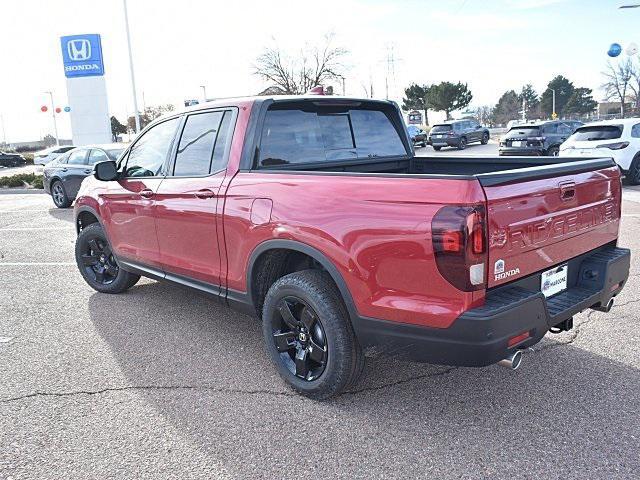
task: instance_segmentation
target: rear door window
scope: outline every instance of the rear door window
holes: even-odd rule
[[[259,166],[265,167],[281,165],[320,162],[347,159],[356,159],[407,155],[405,147],[398,132],[386,113],[381,110],[358,108],[305,106],[303,108],[278,108],[267,111],[261,138]]]
[[[634,138],[640,138],[640,124],[637,124],[633,126],[631,130],[631,136]]]
[[[72,165],[84,165],[86,162],[86,158],[87,150],[84,149],[80,150],[72,151],[68,158],[67,163],[67,164]]]
[[[576,130],[572,137],[574,141],[595,141],[615,139],[620,138],[622,134],[622,125],[600,125],[598,126],[585,126]]]
[[[90,152],[88,164],[93,165],[98,162],[105,161],[109,160],[109,158],[105,152],[99,149],[92,149]]]
[[[196,114],[188,116],[183,130],[178,148],[173,174],[177,176],[200,176],[209,174],[213,156],[214,147],[224,112],[218,111],[206,113]]]

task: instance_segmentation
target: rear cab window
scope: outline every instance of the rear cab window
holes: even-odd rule
[[[592,126],[585,126],[580,128],[575,131],[572,137],[572,140],[577,141],[597,141],[621,138],[623,129],[622,125],[594,125]]]
[[[452,126],[449,124],[445,124],[441,125],[434,125],[431,130],[430,132],[433,133],[444,133],[448,132],[452,130]]]
[[[289,165],[348,160],[354,160],[404,156],[408,155],[398,129],[404,126],[394,126],[391,115],[395,114],[391,105],[374,103],[356,103],[352,105],[324,105],[313,102],[304,102],[290,103],[283,102],[272,105],[266,114],[260,142],[258,166],[264,168]]]

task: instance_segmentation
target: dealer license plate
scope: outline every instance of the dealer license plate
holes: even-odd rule
[[[563,265],[544,272],[541,274],[541,291],[546,297],[550,297],[567,289],[568,265]]]
[[[522,141],[512,141],[511,143],[512,147],[521,147],[525,146],[526,142]]]

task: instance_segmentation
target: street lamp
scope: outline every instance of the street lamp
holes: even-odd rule
[[[130,68],[131,82],[132,86],[134,113],[136,132],[137,134],[140,130],[140,122],[138,109],[137,102],[137,98],[134,72],[132,50],[131,45],[129,23],[128,19],[127,4],[127,0],[123,0],[124,15],[125,21],[128,50]]]
[[[556,93],[555,89],[551,89],[552,91],[552,118],[553,118],[557,116],[556,111]]]
[[[55,113],[55,108],[54,103],[53,96],[51,91],[45,91],[44,93],[48,94],[50,96],[51,106],[51,110],[53,121],[54,130],[56,142],[57,147],[58,146],[60,145],[58,136],[57,123]]]

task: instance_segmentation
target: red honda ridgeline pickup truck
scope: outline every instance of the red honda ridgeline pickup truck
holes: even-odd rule
[[[98,292],[119,293],[133,286],[141,276],[175,282],[212,294],[224,304],[261,317],[267,352],[285,381],[301,393],[318,400],[338,394],[358,380],[367,348],[426,362],[449,365],[484,366],[498,362],[515,368],[521,359],[521,350],[540,341],[546,333],[572,329],[572,316],[589,307],[607,312],[628,278],[630,251],[617,246],[621,204],[620,171],[611,159],[416,157],[396,103],[322,96],[222,99],[162,118],[146,128],[116,162],[101,162],[83,183],[75,205],[77,265],[86,282]]]

